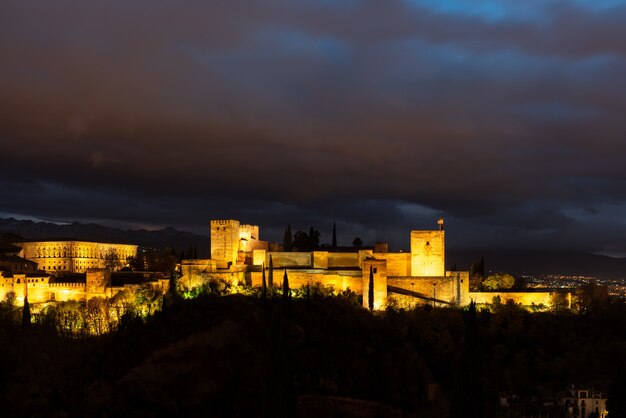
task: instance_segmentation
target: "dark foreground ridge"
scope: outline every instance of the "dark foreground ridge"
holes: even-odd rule
[[[623,343],[626,336],[626,307],[621,303],[597,307],[584,314],[529,313],[512,304],[499,306],[496,312],[422,308],[412,311],[388,311],[373,315],[349,297],[315,297],[289,300],[265,300],[243,295],[221,296],[202,295],[192,300],[180,300],[144,320],[127,317],[116,332],[98,337],[62,338],[44,315],[25,330],[4,310],[0,332],[0,400],[4,416],[24,417],[130,416],[134,417],[181,416],[253,417],[258,416],[424,417],[461,416],[470,408],[486,416],[496,416],[499,394],[506,392],[528,397],[552,395],[571,383],[613,386],[609,401],[623,389],[613,377],[624,375]]]

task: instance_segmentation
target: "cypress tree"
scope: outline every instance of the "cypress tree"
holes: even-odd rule
[[[26,295],[24,298],[24,306],[22,312],[22,326],[24,329],[28,328],[31,324],[31,315],[30,308],[27,297]]]
[[[267,295],[266,277],[265,272],[265,265],[263,265],[262,275],[262,279],[261,296],[263,300],[265,300]]]
[[[450,415],[452,417],[479,417],[484,416],[484,389],[480,343],[478,331],[476,308],[475,302],[472,301],[464,315],[465,332],[462,350],[453,385]]]
[[[285,270],[283,280],[283,299],[286,300],[290,299],[291,295],[291,291],[289,287],[289,283],[286,268]]]
[[[337,244],[336,227],[336,222],[334,222],[333,225],[332,246],[332,248],[337,248]]]
[[[273,262],[272,255],[270,255],[269,266],[269,270],[268,285],[271,291],[274,285],[273,282]]]
[[[193,252],[193,257],[194,259],[198,259],[197,250],[197,249],[195,246]]]
[[[171,270],[170,275],[169,283],[169,287],[168,291],[171,296],[175,298],[179,297],[178,296],[178,282],[176,272],[173,270]]]
[[[481,278],[485,278],[485,270],[484,261],[484,257],[481,256],[479,267],[479,273],[481,277]]]
[[[371,265],[370,268],[369,284],[368,291],[368,306],[371,312],[374,308],[374,279],[373,268]]]
[[[292,237],[291,227],[289,223],[288,226],[286,230],[285,231],[283,241],[283,251],[287,252],[291,252],[293,244]]]
[[[314,250],[315,248],[315,232],[313,227],[310,227],[308,238],[309,244],[309,250]]]

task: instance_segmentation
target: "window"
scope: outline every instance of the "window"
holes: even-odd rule
[[[424,245],[429,246],[429,241],[426,241],[426,244]]]
[[[373,268],[373,273],[377,273],[377,268]]]

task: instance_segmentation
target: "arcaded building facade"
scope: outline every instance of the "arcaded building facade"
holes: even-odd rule
[[[125,266],[128,258],[137,256],[137,245],[93,242],[68,240],[50,240],[48,241],[29,241],[13,243],[21,248],[20,256],[37,264],[39,269],[53,274],[61,272],[76,273],[84,273],[87,269],[118,268]]]

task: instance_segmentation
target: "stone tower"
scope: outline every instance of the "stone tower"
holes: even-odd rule
[[[111,286],[111,270],[107,268],[103,269],[94,268],[86,269],[86,295],[87,299],[98,296],[102,297],[106,295],[107,288]]]
[[[443,218],[440,218],[438,222],[439,230],[417,230],[411,231],[411,276],[434,276],[438,277],[445,276],[445,259],[444,255],[445,245],[445,233],[443,227]]]
[[[240,241],[240,222],[236,220],[211,220],[211,260],[222,261],[227,263],[236,264],[238,256]]]

